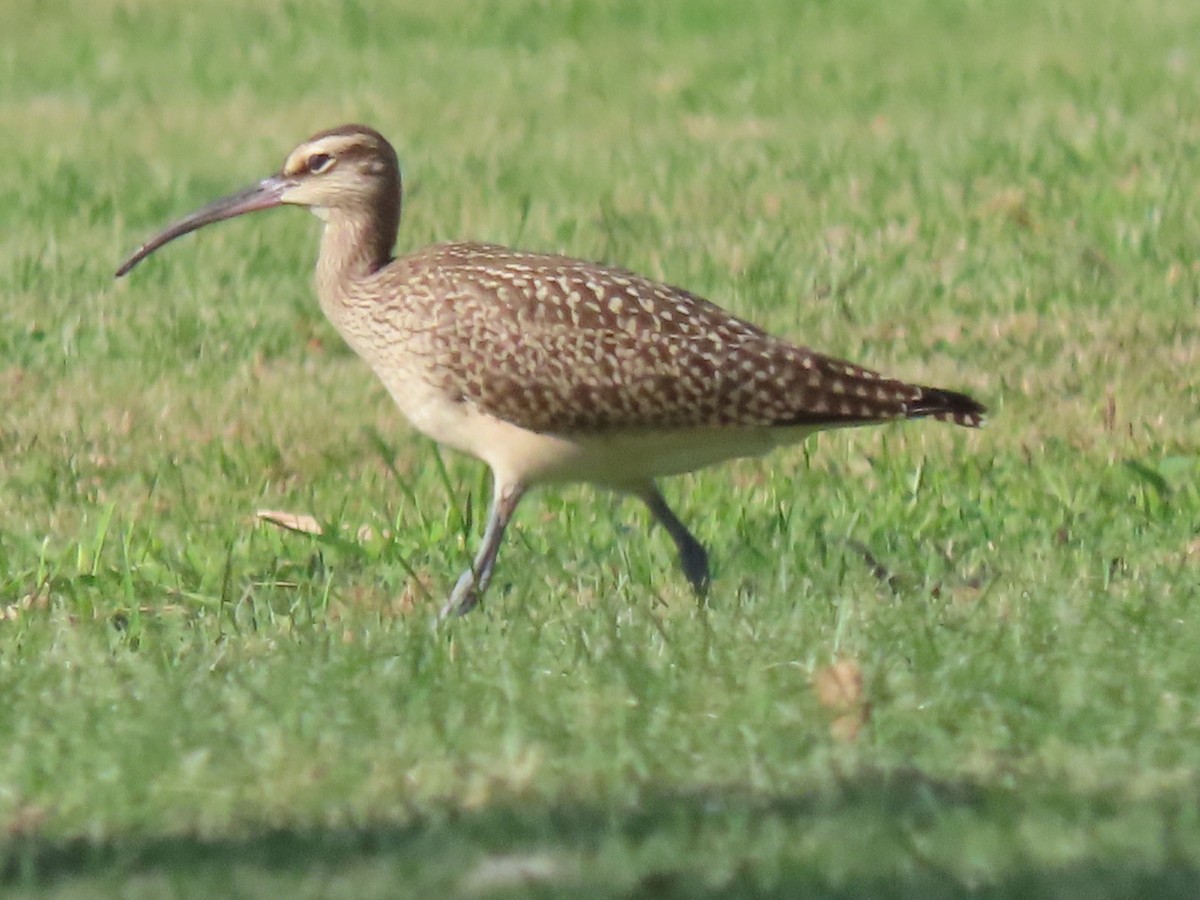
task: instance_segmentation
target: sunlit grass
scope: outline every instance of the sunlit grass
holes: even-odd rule
[[[1187,3],[1057,5],[700,3],[290,4],[62,3],[0,9],[0,113],[8,165],[0,205],[0,870],[4,896],[451,896],[458,895],[801,896],[1190,896],[1200,875],[1200,617],[1200,255],[1195,147],[1200,137],[1196,11]],[[401,249],[444,238],[479,238],[609,260],[691,288],[783,335],[903,377],[972,392],[993,410],[981,433],[931,424],[823,435],[805,446],[667,482],[667,496],[712,552],[715,580],[710,604],[698,608],[640,505],[583,486],[538,490],[520,508],[483,611],[439,627],[432,613],[474,551],[487,494],[485,473],[414,434],[321,316],[310,287],[317,223],[294,209],[229,222],[171,245],[119,284],[111,276],[120,257],[166,220],[268,173],[311,131],[358,119],[395,140],[408,186]],[[287,533],[255,519],[260,508],[313,515],[323,535]]]

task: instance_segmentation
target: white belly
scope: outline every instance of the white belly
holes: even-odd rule
[[[649,479],[688,472],[730,459],[760,455],[782,445],[798,442],[814,431],[805,427],[785,428],[646,430],[564,434],[540,433],[520,428],[479,411],[472,404],[452,401],[419,378],[389,378],[386,385],[401,410],[417,429],[437,442],[487,462],[501,480],[514,480],[529,485],[546,482],[585,481],[618,488],[642,483]]]

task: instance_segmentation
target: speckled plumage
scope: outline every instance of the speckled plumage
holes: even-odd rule
[[[375,355],[404,355],[412,349],[420,356],[425,377],[456,402],[473,403],[486,413],[526,429],[563,433],[654,428],[796,426],[830,427],[922,415],[949,418],[962,424],[978,424],[978,411],[954,395],[907,384],[783,341],[682,289],[655,282],[625,270],[556,256],[521,252],[490,244],[454,243],[431,246],[400,259],[357,293],[356,314],[369,316],[372,325],[364,336]]]
[[[401,207],[401,181],[395,151],[381,135],[366,126],[352,125],[316,134],[290,154],[279,174],[184,218],[141,247],[118,271],[119,276],[166,242],[216,220],[284,203],[308,206],[325,221],[315,281],[322,309],[345,339],[367,361],[416,428],[489,464],[496,492],[482,549],[452,593],[445,611],[464,612],[475,604],[488,583],[503,530],[526,487],[546,480],[585,480],[628,491],[643,499],[677,545],[685,573],[699,594],[709,586],[706,552],[664,503],[652,479],[736,457],[757,454],[820,429],[927,416],[971,427],[981,424],[984,408],[964,394],[901,382],[775,337],[693,294],[616,267],[478,243],[440,243],[392,260]]]

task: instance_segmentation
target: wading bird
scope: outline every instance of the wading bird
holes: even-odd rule
[[[643,501],[677,546],[682,570],[699,596],[709,587],[708,554],[666,503],[654,480],[796,442],[818,430],[926,417],[976,428],[985,408],[965,394],[903,382],[782,340],[689,292],[616,267],[481,243],[440,243],[397,258],[392,255],[400,220],[402,191],[397,155],[387,140],[370,127],[349,125],[316,134],[289,153],[280,172],[180,219],[143,245],[118,268],[118,278],[167,242],[210,223],[283,204],[309,207],[324,223],[315,275],[320,307],[345,340],[369,364],[411,423],[429,438],[485,461],[493,475],[493,497],[482,543],[469,569],[457,581],[441,613],[465,613],[477,604],[491,579],[501,538],[522,496],[531,486],[553,482],[584,481],[634,495]]]

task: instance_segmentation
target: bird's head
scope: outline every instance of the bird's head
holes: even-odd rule
[[[323,220],[338,212],[354,215],[377,215],[382,219],[381,226],[393,232],[398,219],[401,187],[398,161],[394,149],[379,133],[364,125],[348,125],[315,134],[289,154],[280,171],[241,191],[215,201],[172,224],[144,244],[121,265],[116,274],[121,277],[148,255],[172,240],[209,224],[251,212],[286,204],[308,207]]]
[[[378,132],[361,125],[349,125],[314,135],[291,152],[279,173],[266,181],[278,184],[279,202],[309,207],[320,216],[328,210],[346,210],[369,209],[394,200],[399,194],[399,165],[394,149]]]

